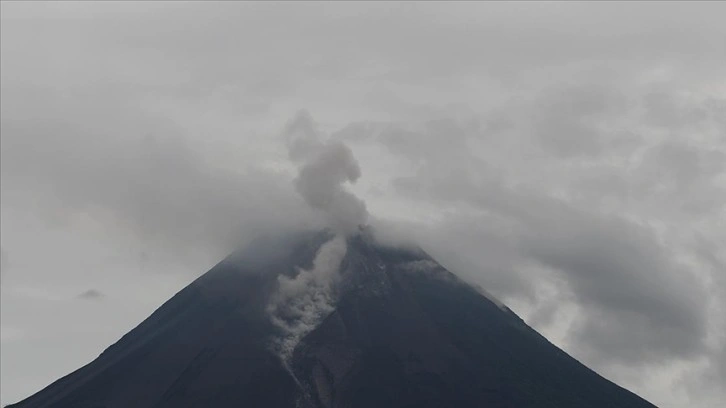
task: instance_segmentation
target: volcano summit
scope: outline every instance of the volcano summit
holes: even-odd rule
[[[89,364],[51,384],[42,391],[10,407],[127,408],[166,407],[363,408],[503,407],[604,408],[647,408],[651,404],[596,374],[539,335],[504,305],[458,279],[420,249],[403,249],[380,244],[365,230],[345,238],[328,233],[308,233],[259,242],[228,257],[183,290]]]

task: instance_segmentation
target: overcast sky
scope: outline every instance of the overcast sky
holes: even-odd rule
[[[17,3],[1,2],[1,352],[1,403],[14,403],[86,363],[232,249],[263,231],[317,223],[317,216],[294,190],[296,167],[289,159],[285,131],[296,125],[348,146],[359,163],[361,176],[349,189],[364,200],[371,218],[394,225],[456,273],[494,294],[560,347],[600,373],[662,407],[714,407],[726,399],[726,25],[726,3],[572,3],[283,3]]]

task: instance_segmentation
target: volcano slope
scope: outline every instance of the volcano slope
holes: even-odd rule
[[[299,234],[283,239],[262,241],[228,257],[162,305],[158,310],[90,363],[11,407],[128,408],[162,407],[399,408],[467,407],[638,408],[654,407],[650,403],[596,374],[542,337],[505,306],[457,278],[421,250],[395,248],[377,243],[369,233],[363,232],[345,239],[344,252],[325,290],[312,298],[323,296],[323,307],[312,307],[320,314],[303,328],[294,322],[298,315],[271,316],[271,303],[278,298],[281,283],[315,268],[316,254],[333,239],[329,233]],[[286,353],[279,350],[282,343],[289,346]],[[298,330],[291,338],[290,326]]]

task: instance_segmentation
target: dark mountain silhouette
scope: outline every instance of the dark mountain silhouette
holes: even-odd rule
[[[647,408],[653,405],[596,374],[547,341],[507,308],[461,281],[420,250],[392,248],[376,243],[366,231],[347,239],[347,252],[340,265],[340,278],[335,286],[336,308],[301,339],[285,363],[271,346],[282,330],[270,320],[269,302],[279,286],[278,275],[296,276],[300,268],[311,268],[318,248],[331,237],[325,233],[297,235],[283,240],[267,240],[227,258],[172,298],[92,362],[12,407],[133,408],[156,407],[370,408],[459,407]]]

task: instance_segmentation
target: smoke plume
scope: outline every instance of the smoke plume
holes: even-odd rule
[[[287,367],[297,345],[304,336],[311,331],[328,315],[335,309],[335,287],[338,280],[340,265],[347,251],[346,235],[354,232],[367,221],[368,213],[364,202],[346,189],[344,183],[355,183],[361,175],[360,168],[351,150],[339,141],[325,140],[309,113],[301,110],[287,125],[283,133],[288,149],[289,157],[298,167],[298,175],[293,181],[295,189],[310,207],[320,212],[325,218],[326,223],[337,235],[319,248],[310,270],[301,270],[293,279],[283,275],[278,276],[279,287],[269,304],[267,310],[274,325],[281,329],[282,335],[272,340],[274,349]]]
[[[307,112],[301,111],[286,127],[284,132],[291,160],[298,165],[299,173],[294,182],[295,189],[312,208],[321,212],[325,217],[327,223],[333,230],[346,234],[353,232],[367,221],[368,215],[365,203],[345,188],[344,183],[355,183],[361,175],[360,167],[351,150],[342,142],[331,140],[325,141],[313,120]]]

